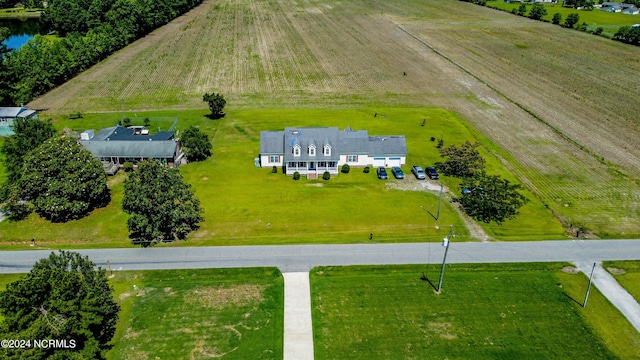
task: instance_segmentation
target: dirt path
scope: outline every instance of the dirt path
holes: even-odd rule
[[[458,203],[452,202],[452,198],[449,190],[447,187],[443,187],[443,196],[442,194],[443,201],[449,202],[463,221],[468,231],[471,238],[483,242],[487,242],[490,238],[478,223],[463,212]],[[387,182],[387,186],[392,189],[408,191],[428,191],[437,194],[440,192],[440,185],[429,181],[419,181],[410,177],[408,177],[402,181]]]
[[[603,268],[601,261],[596,261],[596,266],[593,278],[593,283],[600,291],[629,321],[640,333],[640,304],[616,281],[614,277]],[[579,261],[574,263],[579,270],[583,272],[585,275],[590,276],[594,261]]]

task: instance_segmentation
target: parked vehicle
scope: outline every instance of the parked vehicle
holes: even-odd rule
[[[377,175],[379,179],[384,180],[388,179],[387,173],[385,168],[383,167],[378,167],[377,170]]]
[[[427,167],[426,170],[426,174],[428,175],[430,179],[435,180],[439,179],[439,175],[435,168],[431,167]]]
[[[395,178],[398,179],[404,179],[404,174],[401,168],[399,167],[392,167],[391,171]]]
[[[412,168],[411,170],[417,179],[422,180],[426,179],[426,176],[424,170],[419,166],[412,166]]]

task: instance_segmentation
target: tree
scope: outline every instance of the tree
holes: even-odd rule
[[[517,191],[523,188],[518,184],[512,184],[508,181],[498,176],[487,175],[483,170],[472,177],[463,179],[460,187],[463,191],[463,195],[455,200],[461,204],[464,211],[470,216],[479,221],[487,223],[493,221],[500,224],[507,219],[513,219],[518,213],[518,209],[529,200]]]
[[[7,183],[12,184],[19,180],[21,176],[24,159],[27,153],[40,145],[46,140],[54,136],[56,132],[50,121],[44,121],[33,118],[24,119],[19,118],[14,121],[14,130],[15,134],[5,139],[5,141],[0,151],[4,154],[6,159],[5,164],[8,178]]]
[[[570,13],[572,14],[567,15],[563,26],[567,28],[573,28],[575,24],[577,24],[580,18],[579,14],[575,13]]]
[[[123,210],[130,215],[127,224],[129,231],[129,237],[133,243],[148,246],[161,241],[172,241],[176,239],[185,239],[190,232],[197,229],[199,224],[202,220],[200,202],[194,195],[189,184],[185,183],[177,169],[168,167],[155,160],[149,160],[138,164],[138,170],[129,174],[124,185],[124,197],[122,205]]]
[[[27,339],[31,341],[43,339],[67,340],[66,345],[70,348],[58,347],[32,347],[25,349],[2,349],[2,359],[104,359],[106,350],[110,348],[109,342],[114,335],[120,306],[113,299],[113,289],[109,286],[104,269],[94,270],[95,264],[79,253],[62,251],[57,254],[51,253],[49,257],[37,261],[30,272],[15,282],[8,284],[5,290],[0,293],[0,314],[4,317],[1,330],[4,338],[11,339]]]
[[[518,8],[518,10],[517,15],[521,16],[525,16],[527,9],[526,4],[522,3],[521,3]]]
[[[560,13],[556,13],[553,15],[552,22],[554,24],[559,26],[562,21],[562,15]]]
[[[86,216],[89,212],[96,208],[105,206],[110,200],[110,193],[106,183],[107,179],[102,164],[80,145],[77,140],[66,137],[55,137],[48,140],[25,156],[21,179],[18,183],[21,194],[21,198],[29,201],[34,205],[35,211],[45,218],[55,222],[64,222]]]
[[[205,133],[201,132],[199,128],[191,126],[185,130],[181,137],[181,141],[184,152],[189,161],[199,161],[204,160],[211,155],[212,144],[210,142],[208,137]]]
[[[11,73],[5,62],[5,60],[9,53],[9,50],[5,44],[4,45],[5,40],[9,38],[10,34],[10,30],[8,28],[0,27],[0,106],[6,105],[10,105],[11,91],[11,86],[13,82],[11,80]]]
[[[484,168],[485,160],[481,156],[477,148],[481,144],[477,143],[473,144],[467,140],[461,146],[457,147],[454,145],[440,149],[440,156],[448,158],[443,162],[439,162],[435,163],[435,167],[444,175],[462,178],[470,177]]]
[[[210,117],[217,119],[225,116],[224,115],[223,110],[226,104],[226,102],[221,94],[213,93],[206,93],[203,97],[203,101],[207,102],[211,113]]]
[[[543,17],[547,15],[547,11],[545,7],[540,3],[535,3],[532,7],[529,13],[529,18],[533,19],[534,20],[542,20]]]

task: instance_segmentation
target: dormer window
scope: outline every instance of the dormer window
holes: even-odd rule
[[[323,151],[325,156],[331,156],[331,146],[327,144],[327,145],[324,146]]]
[[[309,156],[316,156],[316,146],[314,145],[310,145],[308,149]]]
[[[300,146],[297,143],[295,146],[294,144],[293,151],[293,155],[296,156],[300,156],[301,150]]]

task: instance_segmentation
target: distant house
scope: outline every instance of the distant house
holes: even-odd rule
[[[636,15],[640,14],[640,9],[634,6],[630,7],[628,7],[626,8],[621,11],[623,14],[630,15]]]
[[[262,131],[260,137],[260,167],[267,168],[275,166],[284,167],[287,176],[297,172],[310,178],[315,178],[327,171],[334,175],[338,174],[339,168],[344,164],[357,167],[372,166],[376,167],[381,166],[388,167],[405,165],[406,161],[407,150],[405,137],[397,135],[383,136],[369,136],[367,130],[354,130],[348,127],[343,131],[339,131],[335,126],[324,128],[287,128],[283,131]]]
[[[148,130],[141,126],[124,127],[118,126],[102,129],[96,134],[91,130],[84,131],[81,135],[80,142],[94,157],[102,161],[106,172],[112,175],[126,162],[136,163],[147,159],[156,159],[171,167],[179,166],[185,157],[181,146],[180,139],[176,139],[174,131],[165,131],[150,135]]]
[[[15,120],[19,118],[37,118],[37,112],[24,107],[0,107],[0,136],[9,136],[15,134],[13,128]]]

